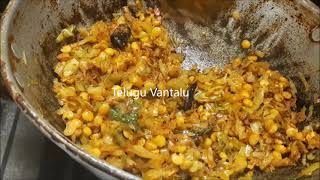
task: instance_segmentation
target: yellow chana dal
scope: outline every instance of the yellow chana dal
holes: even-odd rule
[[[182,70],[181,65],[184,55],[176,53],[166,30],[161,23],[161,17],[152,11],[138,12],[134,17],[125,6],[123,15],[116,17],[110,22],[97,22],[89,28],[77,28],[75,35],[80,41],[62,47],[54,70],[58,77],[54,82],[53,89],[61,106],[57,113],[67,122],[64,133],[75,143],[91,154],[113,165],[149,180],[164,179],[181,179],[187,176],[196,179],[228,179],[232,176],[241,176],[246,179],[250,179],[255,168],[265,171],[270,171],[276,168],[295,165],[303,155],[314,149],[320,149],[320,136],[310,126],[298,131],[297,124],[305,120],[305,112],[296,112],[292,110],[296,102],[296,96],[291,87],[289,80],[276,71],[271,70],[268,63],[259,60],[263,53],[236,58],[222,69],[213,67],[200,72],[195,68],[191,70]],[[114,95],[114,90],[138,90],[161,89],[188,90],[194,86],[194,98],[187,109],[183,108],[188,98],[182,97],[147,97],[136,99],[132,97]],[[110,39],[119,26],[129,28],[130,32],[125,42]],[[248,40],[244,40],[241,45],[244,49],[252,46]],[[113,44],[118,41],[118,47]]]

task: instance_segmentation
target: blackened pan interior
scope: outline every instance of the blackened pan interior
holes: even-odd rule
[[[298,99],[297,110],[313,104],[315,95],[319,94],[319,54],[320,44],[311,38],[314,30],[319,28],[320,16],[319,8],[306,0],[296,0],[292,1],[286,0],[259,0],[255,1],[247,0],[228,1],[222,0],[169,0],[160,2],[161,11],[165,19],[165,23],[176,46],[178,51],[185,54],[184,68],[189,69],[195,62],[200,69],[213,66],[222,66],[238,55],[247,53],[240,48],[241,39],[249,39],[256,49],[268,52],[268,56],[264,60],[271,63],[272,69],[280,71],[295,82],[298,90]],[[59,48],[63,44],[56,44],[55,38],[63,28],[71,24],[89,26],[93,23],[100,20],[107,21],[123,6],[128,3],[123,0],[70,0],[66,1],[50,0],[21,0],[15,11],[15,15],[8,28],[9,34],[8,39],[2,41],[8,42],[9,50],[10,66],[16,82],[27,101],[36,109],[36,113],[44,117],[50,124],[61,132],[64,126],[63,121],[54,113],[59,106],[52,90],[52,82],[55,77],[53,70]],[[256,173],[256,176],[261,178],[286,179],[295,177],[301,166],[281,169],[270,173]],[[311,87],[310,91],[305,92],[303,84],[297,75],[303,73]],[[311,120],[320,121],[319,103],[314,105],[315,111]],[[239,12],[241,17],[240,21],[236,21],[229,16],[235,10]],[[312,178],[317,178],[320,173],[315,173]]]

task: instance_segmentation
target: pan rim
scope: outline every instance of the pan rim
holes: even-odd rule
[[[1,75],[4,81],[4,85],[11,97],[19,108],[36,127],[49,139],[63,150],[68,154],[75,160],[81,163],[85,163],[94,168],[110,175],[121,179],[136,180],[140,178],[128,172],[111,165],[106,162],[96,158],[86,152],[68,139],[48,122],[44,117],[39,114],[36,110],[28,101],[21,90],[16,80],[15,81],[14,73],[11,66],[9,58],[9,46],[8,41],[10,32],[9,31],[12,20],[15,16],[15,12],[19,6],[21,2],[20,0],[11,0],[5,10],[1,19],[0,38],[1,44],[0,49],[0,53]]]
[[[21,2],[20,0],[11,0],[4,13],[1,20],[0,39],[1,42],[0,53],[1,74],[3,78],[5,86],[13,99],[17,105],[26,115],[31,122],[48,138],[58,146],[69,154],[77,161],[83,161],[93,167],[99,170],[118,178],[125,179],[140,179],[140,178],[128,172],[121,169],[115,167],[105,162],[90,155],[84,151],[79,147],[73,143],[58,131],[52,125],[46,121],[44,117],[37,113],[36,109],[30,104],[20,89],[18,84],[15,79],[13,70],[10,64],[8,52],[9,47],[8,43],[9,33],[10,35],[9,29],[10,25],[15,14],[14,13],[19,6]],[[313,3],[309,0],[302,0],[303,6],[311,7],[310,8],[311,11],[319,15],[320,9]]]

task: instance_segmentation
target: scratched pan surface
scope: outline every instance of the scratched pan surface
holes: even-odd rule
[[[320,33],[319,29],[320,15],[320,10],[308,0],[258,0],[254,1],[248,0],[229,1],[221,0],[172,0],[159,2],[160,7],[165,18],[165,26],[167,26],[171,36],[177,46],[177,51],[185,54],[184,68],[189,69],[195,62],[200,69],[212,66],[224,66],[231,58],[244,53],[239,47],[242,38],[251,39],[254,48],[268,52],[268,56],[264,59],[271,63],[273,69],[277,70],[294,80],[298,88],[298,102],[297,109],[311,105],[314,101],[315,95],[319,94],[319,51],[320,47],[319,40]],[[1,70],[5,83],[14,100],[30,119],[44,134],[76,160],[89,169],[102,179],[112,179],[111,176],[123,179],[139,179],[124,171],[118,169],[90,156],[74,145],[61,133],[64,126],[59,117],[55,114],[58,104],[52,91],[52,81],[55,76],[52,69],[56,61],[55,57],[60,46],[55,43],[55,38],[62,29],[69,24],[84,25],[88,26],[98,20],[108,21],[114,13],[128,2],[121,0],[71,0],[67,1],[51,0],[12,0],[7,9],[2,20],[1,31]],[[302,167],[299,163],[297,167],[281,169],[270,173],[263,173],[256,171],[255,179],[293,179]],[[305,92],[302,83],[297,76],[299,72],[303,73],[311,87],[309,92]],[[319,96],[318,96],[311,122],[320,120]],[[241,21],[234,21],[228,14],[235,10],[239,11],[241,15]],[[314,175],[304,179],[318,179],[320,173],[316,171]],[[319,161],[319,152],[317,157]]]

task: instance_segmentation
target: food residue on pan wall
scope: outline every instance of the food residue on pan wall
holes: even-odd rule
[[[255,168],[268,172],[280,167],[293,166],[303,157],[312,162],[312,151],[320,148],[320,135],[309,125],[300,130],[297,125],[306,119],[305,113],[293,111],[296,101],[296,93],[290,81],[278,72],[271,69],[269,64],[263,61],[264,53],[260,51],[250,52],[245,56],[236,57],[223,68],[212,67],[199,72],[194,65],[191,70],[182,70],[183,55],[176,52],[171,42],[166,29],[162,26],[162,18],[155,9],[144,11],[138,1],[138,11],[134,11],[130,8],[124,6],[122,15],[115,16],[112,22],[98,22],[88,29],[83,27],[77,27],[75,34],[80,41],[62,47],[61,52],[57,57],[59,61],[53,70],[59,76],[54,81],[54,90],[61,106],[57,113],[65,120],[66,127],[63,133],[89,153],[115,166],[147,179],[186,179],[191,177],[195,179],[228,179],[232,177],[251,178]],[[163,96],[154,98],[149,94],[156,90],[178,90],[183,89],[189,92],[187,97]],[[138,98],[127,96],[114,96],[114,90],[147,91],[146,97]],[[309,168],[301,172],[301,175],[308,175],[319,166],[312,164]],[[238,48],[249,49],[252,45],[249,40],[243,40]],[[239,14],[233,13],[233,17],[237,19]]]

